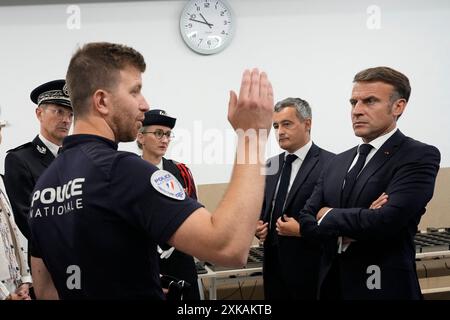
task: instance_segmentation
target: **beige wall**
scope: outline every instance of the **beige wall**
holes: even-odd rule
[[[423,216],[419,225],[419,229],[422,230],[426,229],[428,227],[450,227],[450,168],[441,168],[438,174],[435,189],[434,195],[432,199],[429,203],[427,207],[427,211],[424,216]]]

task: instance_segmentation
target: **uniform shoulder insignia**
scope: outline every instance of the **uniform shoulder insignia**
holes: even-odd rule
[[[42,154],[46,154],[47,149],[44,147],[37,145],[36,144],[36,148],[38,151],[39,152]]]
[[[28,142],[24,144],[12,149],[8,150],[7,153],[17,151],[23,149],[27,147],[32,146],[32,142]]]
[[[183,200],[187,197],[180,182],[169,172],[165,170],[156,170],[152,175],[150,179],[151,184],[155,190],[164,195],[171,198],[178,200]]]

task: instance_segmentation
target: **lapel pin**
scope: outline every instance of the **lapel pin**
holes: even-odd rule
[[[389,151],[385,151],[384,154],[389,155],[391,153]]]
[[[42,154],[45,154],[46,152],[46,148],[44,147],[42,147],[38,145],[36,147],[38,151]]]

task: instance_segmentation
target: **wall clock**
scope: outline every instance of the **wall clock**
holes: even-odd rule
[[[198,53],[206,55],[217,53],[226,48],[230,43],[233,37],[236,22],[230,5],[224,0],[190,0],[186,5],[183,10],[180,17],[180,29],[182,37],[189,48]]]

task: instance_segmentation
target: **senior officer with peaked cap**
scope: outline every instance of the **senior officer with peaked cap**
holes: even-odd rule
[[[30,231],[27,218],[31,201],[31,193],[39,177],[55,158],[61,145],[63,140],[69,133],[73,118],[73,112],[67,89],[65,84],[65,80],[54,80],[40,85],[31,92],[30,97],[33,103],[37,105],[35,112],[37,118],[40,123],[40,132],[33,140],[8,151],[5,160],[5,185],[13,210],[16,222],[20,230],[28,240],[30,237]]]

